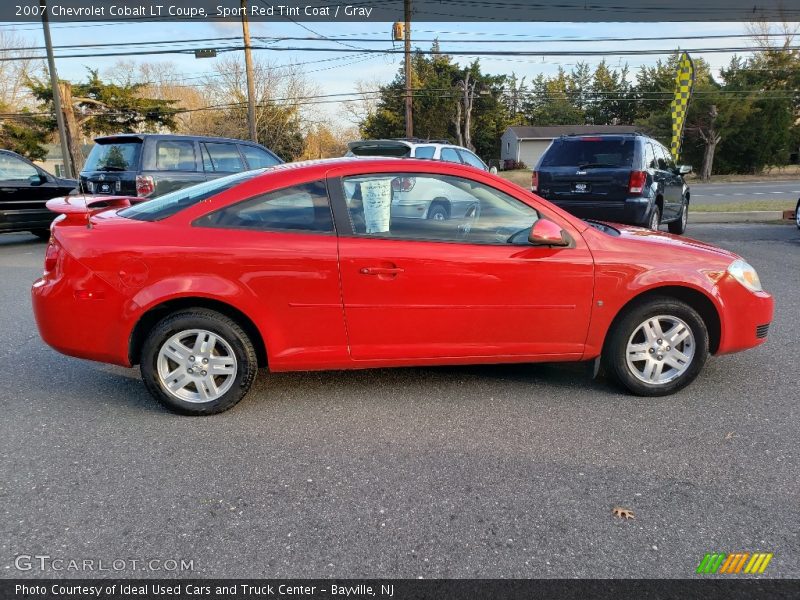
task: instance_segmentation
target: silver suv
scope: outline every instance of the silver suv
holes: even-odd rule
[[[431,185],[421,186],[414,186],[414,178],[405,178],[409,184],[394,190],[392,198],[393,214],[407,218],[420,218],[436,220],[446,220],[452,218],[465,218],[474,204],[474,199],[468,196],[462,198],[458,193],[454,193],[454,188],[442,182],[440,188]],[[476,155],[468,149],[442,141],[435,141],[399,139],[386,139],[382,140],[362,140],[348,143],[348,151],[345,156],[372,157],[378,156],[438,160],[467,165],[488,172],[496,173],[496,168],[490,168]]]

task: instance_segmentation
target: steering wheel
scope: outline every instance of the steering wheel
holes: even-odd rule
[[[507,238],[506,243],[511,244],[520,244],[524,242],[527,243],[531,227],[526,227],[515,232]]]
[[[473,225],[477,222],[480,216],[480,204],[474,204],[469,207],[465,213],[465,222],[458,226],[463,238],[466,238],[469,234]]]

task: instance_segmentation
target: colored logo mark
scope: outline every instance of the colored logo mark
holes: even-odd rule
[[[745,552],[728,554],[724,553],[707,553],[697,568],[695,573],[702,574],[759,574],[764,572],[773,557],[773,553],[749,553]]]

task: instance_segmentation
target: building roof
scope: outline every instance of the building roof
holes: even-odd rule
[[[552,139],[563,135],[578,134],[588,134],[595,133],[602,134],[625,133],[635,133],[638,128],[632,125],[563,125],[561,126],[512,126],[507,129],[512,131],[518,139]]]

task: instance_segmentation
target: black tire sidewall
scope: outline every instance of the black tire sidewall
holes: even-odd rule
[[[671,394],[690,384],[697,376],[705,364],[708,355],[709,343],[708,330],[701,316],[687,304],[678,300],[669,298],[656,298],[641,303],[624,314],[615,325],[604,350],[604,361],[606,368],[622,386],[637,395],[644,396],[662,396]],[[656,385],[646,383],[637,378],[631,373],[627,364],[626,353],[628,340],[636,328],[647,319],[657,315],[674,316],[684,321],[692,330],[695,342],[695,354],[689,369],[676,379],[666,384]]]
[[[683,221],[684,215],[688,214],[688,202],[684,199],[683,205],[680,214],[676,220],[668,224],[668,229],[670,233],[678,235],[682,235],[685,231],[686,227]]]
[[[657,231],[660,225],[661,216],[659,207],[656,205],[654,205],[648,220],[647,227],[652,230]],[[654,215],[658,215],[658,224],[653,228],[653,220]]]
[[[171,410],[187,415],[205,415],[218,413],[230,408],[240,401],[252,385],[257,368],[257,359],[252,343],[242,329],[232,320],[214,311],[203,309],[189,309],[166,317],[155,326],[148,336],[143,345],[140,361],[141,374],[147,388],[158,401]],[[212,332],[226,341],[232,347],[237,363],[237,372],[232,386],[225,394],[213,401],[205,403],[194,403],[185,401],[175,397],[165,391],[160,384],[156,365],[159,351],[165,341],[175,334],[185,330],[204,329]]]

